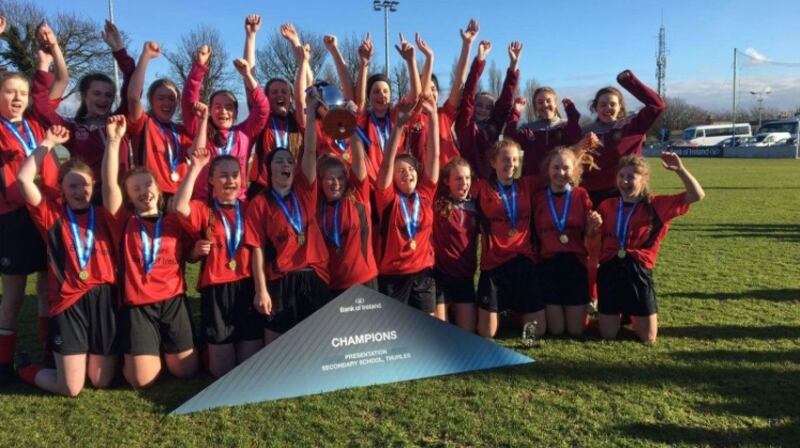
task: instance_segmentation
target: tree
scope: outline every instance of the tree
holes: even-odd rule
[[[200,96],[200,101],[207,102],[210,95],[217,90],[228,88],[233,78],[233,74],[230,68],[232,63],[217,29],[209,26],[201,25],[181,37],[180,43],[176,51],[165,51],[165,57],[170,65],[170,73],[172,77],[179,79],[181,84],[185,83],[198,49],[205,44],[212,48],[212,54],[209,62],[210,66],[208,73],[204,78]]]
[[[264,46],[257,50],[257,72],[265,81],[274,78],[278,78],[294,82],[297,66],[291,44],[283,38],[279,31],[275,31],[268,39]],[[311,45],[311,57],[309,63],[312,71],[316,77],[322,70],[327,55],[321,35],[297,29],[298,34],[302,43]]]
[[[392,90],[393,90],[395,99],[401,98],[407,95],[410,91],[410,84],[406,62],[402,60],[397,61],[390,72],[390,79],[392,82]]]
[[[348,72],[351,78],[351,81],[355,84],[360,63],[358,53],[358,46],[360,45],[361,41],[356,35],[351,33],[339,42],[339,49],[342,56],[347,65]]]
[[[525,119],[529,122],[535,121],[535,107],[533,98],[534,92],[541,86],[535,79],[531,78],[531,79],[526,80],[524,87],[523,94],[526,98],[528,102],[528,105],[525,110]]]
[[[75,14],[60,13],[49,17],[33,3],[14,0],[0,0],[0,15],[6,17],[8,24],[6,31],[0,37],[0,69],[21,72],[32,78],[38,65],[37,59],[38,43],[36,35],[39,25],[46,20],[52,27],[57,37],[72,79],[76,80],[89,73],[96,72],[110,73],[113,69],[113,58],[109,49],[100,38],[101,25],[96,22]]]
[[[674,98],[664,97],[667,106],[651,130],[651,134],[658,135],[659,129],[664,128],[671,130],[681,130],[692,125],[708,123],[711,118],[709,111],[693,105],[689,104],[684,100],[676,97]]]
[[[501,70],[497,68],[495,61],[493,60],[490,67],[489,72],[489,85],[488,90],[495,98],[499,97],[502,89],[503,79]]]

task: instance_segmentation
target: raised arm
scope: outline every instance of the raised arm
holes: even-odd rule
[[[474,104],[480,78],[484,69],[486,57],[493,47],[490,41],[484,40],[479,43],[478,52],[473,62],[466,80],[460,107],[456,119],[456,129],[464,129],[472,125],[474,114]]]
[[[503,133],[505,137],[511,138],[513,140],[519,142],[531,131],[525,128],[522,129],[518,128],[522,113],[527,106],[527,99],[523,96],[519,96],[515,98],[511,111],[508,115]]]
[[[303,174],[309,184],[313,184],[316,178],[317,150],[317,134],[316,129],[317,109],[320,105],[318,94],[315,92],[308,97],[308,103],[305,112],[305,121],[306,123],[303,141],[304,147],[302,156],[301,167]]]
[[[643,134],[647,132],[666,108],[666,104],[662,98],[652,89],[643,83],[629,70],[625,70],[616,77],[619,84],[646,106],[637,113],[631,123],[632,130]]]
[[[353,82],[351,78],[345,61],[338,47],[336,35],[325,35],[323,39],[324,44],[332,59],[340,82],[340,85],[344,98],[351,101],[354,97]]]
[[[174,211],[185,217],[190,216],[191,212],[190,202],[197,178],[208,163],[211,157],[211,153],[207,147],[207,136],[208,106],[200,102],[196,102],[193,106],[192,112],[198,117],[198,129],[193,141],[191,149],[189,153],[190,165],[189,171],[180,185],[175,195],[174,202]]]
[[[310,46],[307,44],[302,46],[293,47],[297,67],[294,85],[294,94],[296,118],[301,127],[306,127],[306,115],[305,111],[307,107],[306,100],[306,91],[309,85],[307,74],[310,56]]]
[[[136,68],[131,78],[127,93],[128,101],[128,119],[133,122],[138,121],[142,116],[144,111],[141,99],[148,64],[153,59],[161,55],[159,44],[153,41],[149,41],[144,44],[143,50]]]
[[[421,37],[419,33],[415,33],[415,41],[419,50],[425,57],[425,61],[420,79],[421,87],[421,92],[425,93],[429,93],[431,90],[434,55],[433,51]]]
[[[69,139],[69,132],[67,128],[62,126],[52,126],[47,131],[45,137],[39,145],[23,163],[17,175],[17,182],[21,194],[23,198],[29,205],[38,206],[42,200],[42,194],[35,182],[36,175],[48,154],[56,145],[63,144]]]
[[[102,36],[103,39],[112,51],[112,54],[123,76],[122,86],[117,86],[120,90],[120,100],[117,108],[114,114],[127,114],[128,108],[128,104],[127,91],[134,71],[136,66],[135,62],[128,54],[124,45],[124,40],[121,33],[115,25],[106,19]]]
[[[56,100],[60,100],[68,85],[69,77],[67,65],[56,36],[48,24],[45,22],[39,27],[38,34],[40,47],[43,47],[53,58],[54,66],[53,81],[50,87],[49,95],[49,99]]]
[[[509,65],[501,92],[495,103],[492,113],[492,121],[499,129],[504,124],[511,109],[519,79],[519,74],[518,65],[522,50],[522,45],[519,41],[515,41],[508,45]]]
[[[252,139],[256,137],[266,125],[270,112],[269,102],[263,92],[258,83],[253,75],[253,71],[246,59],[238,59],[233,62],[236,69],[244,79],[249,108],[247,118],[240,124],[238,128]]]
[[[359,63],[355,92],[355,96],[354,100],[359,112],[365,111],[366,107],[368,92],[366,92],[367,82],[369,74],[369,66],[373,51],[373,45],[371,41],[370,33],[367,33],[364,39],[358,47]]]
[[[421,86],[418,69],[416,61],[414,47],[404,39],[403,33],[399,33],[400,41],[395,47],[400,54],[402,58],[406,63],[408,71],[410,87],[410,95],[416,99],[421,93]]]
[[[38,69],[35,74],[30,94],[30,100],[34,116],[40,120],[45,126],[60,125],[65,125],[65,121],[57,114],[53,104],[49,96],[50,88],[52,81],[52,76],[48,71],[53,59],[52,55],[42,46],[37,52],[38,58]]]
[[[351,163],[351,170],[356,179],[363,182],[367,177],[368,173],[366,163],[366,152],[364,147],[364,143],[358,132],[354,132],[350,139]],[[348,102],[348,107],[354,115],[357,111],[357,107],[354,102]]]
[[[570,98],[566,97],[561,100],[567,117],[567,122],[565,130],[566,136],[566,144],[572,144],[580,140],[582,135],[582,131],[580,125],[580,119],[581,115]]]
[[[687,203],[692,203],[700,201],[705,197],[705,193],[702,187],[694,177],[685,167],[679,156],[673,152],[662,152],[661,155],[662,166],[667,170],[675,172],[681,180],[686,190],[685,196]]]
[[[194,104],[200,100],[200,96],[202,89],[202,83],[210,68],[210,59],[213,53],[212,48],[207,45],[202,45],[197,49],[192,66],[184,84],[181,99],[181,112],[184,126],[190,135],[194,135],[197,133],[198,119],[193,110]]]
[[[258,15],[248,15],[245,19],[245,42],[244,46],[243,57],[248,63],[250,68],[251,74],[255,75],[256,55],[256,37],[261,25],[261,17]]]
[[[479,28],[477,20],[471,19],[467,26],[466,30],[460,30],[462,42],[461,50],[455,71],[453,85],[450,86],[450,92],[447,101],[454,110],[457,109],[460,103],[467,74],[467,62],[469,59],[472,44],[479,34]]]
[[[422,96],[421,102],[423,111],[428,117],[427,123],[428,131],[426,158],[424,162],[425,166],[425,175],[434,185],[438,183],[440,167],[439,162],[440,145],[438,111],[437,105],[431,93]]]
[[[379,190],[386,190],[392,183],[394,164],[398,150],[399,140],[405,126],[412,117],[418,110],[420,106],[418,98],[409,96],[399,100],[397,104],[397,113],[395,126],[393,126],[389,139],[388,148],[384,153],[382,162],[376,180],[376,188]],[[438,153],[437,155],[437,164],[438,162]]]
[[[106,128],[108,138],[107,145],[102,162],[102,189],[103,203],[108,212],[113,215],[117,213],[122,204],[122,192],[119,183],[118,175],[119,171],[119,146],[125,134],[126,128],[126,120],[124,116],[120,115],[115,115],[108,118]]]

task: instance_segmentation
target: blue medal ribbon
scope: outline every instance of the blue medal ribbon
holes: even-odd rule
[[[624,202],[622,198],[620,198],[618,204],[616,227],[616,235],[620,245],[620,251],[624,251],[627,246],[628,232],[630,221],[639,203],[638,199],[630,209],[628,213],[623,217]]]
[[[420,203],[419,194],[415,192],[408,196],[402,194],[399,196],[401,209],[407,233],[410,240],[414,239],[419,229],[419,223]],[[410,215],[406,201],[407,197],[413,197],[413,210]]]
[[[516,182],[512,181],[511,188],[511,196],[510,201],[503,186],[498,179],[496,182],[499,195],[503,203],[506,215],[510,222],[512,230],[516,229],[518,216],[517,203],[517,193]]]
[[[275,199],[287,221],[298,235],[303,233],[302,212],[297,199],[296,194],[291,190],[289,194],[292,202],[293,212],[290,212],[284,202],[284,200],[276,190],[273,187],[270,192]]]
[[[95,222],[95,212],[94,207],[90,205],[88,211],[88,221],[85,233],[85,241],[81,238],[80,231],[75,214],[69,206],[65,207],[71,233],[79,266],[81,271],[85,271],[93,249],[95,240],[94,236]]]
[[[336,139],[335,142],[341,153],[344,154],[347,152],[348,148],[348,144],[347,140],[343,139]]]
[[[571,185],[567,184],[566,189],[563,208],[561,216],[558,216],[552,191],[548,185],[546,188],[546,194],[552,221],[556,229],[560,234],[564,234],[565,232],[568,216],[571,204],[572,189]]]
[[[289,147],[288,137],[289,133],[288,126],[288,119],[287,119],[285,132],[282,137],[281,134],[280,129],[276,120],[274,116],[271,120],[271,125],[275,141],[275,148],[284,148],[288,149]]]
[[[158,122],[164,137],[167,143],[167,154],[169,166],[172,173],[176,173],[178,165],[178,154],[180,149],[179,136],[178,132],[175,126],[171,121],[169,124],[170,129],[169,132],[162,123]],[[167,135],[168,131],[171,135],[172,144],[170,144]]]
[[[27,139],[21,135],[16,126],[9,120],[4,117],[0,117],[5,126],[15,137],[22,145],[26,156],[30,156],[37,146],[37,141],[27,121],[23,117],[22,123]]]
[[[333,208],[333,212],[332,233],[328,234],[327,213],[328,204],[323,202],[322,219],[323,231],[326,238],[333,243],[336,248],[341,248],[340,210],[341,200],[337,200]]]
[[[385,151],[386,145],[391,133],[391,122],[388,112],[383,124],[385,125],[381,126],[377,117],[374,112],[371,112],[370,115],[372,121],[375,127],[379,137],[380,146],[382,151]]]
[[[226,236],[226,244],[228,259],[232,260],[235,256],[237,250],[240,245],[243,233],[243,221],[241,211],[240,202],[236,199],[235,206],[235,229],[231,232],[231,226],[222,210],[221,209],[219,201],[215,199],[215,208],[221,218]]]
[[[364,144],[367,149],[371,146],[371,141],[367,134],[361,127],[357,126],[356,125],[355,131],[361,140]]]
[[[161,241],[163,225],[163,218],[161,215],[155,223],[154,234],[152,241],[147,231],[146,227],[140,217],[136,216],[140,224],[140,235],[142,243],[142,251],[144,271],[146,274],[150,272],[154,266],[157,257],[161,247]]]
[[[230,128],[225,147],[215,147],[217,151],[218,155],[230,155],[232,151],[233,147],[234,139],[234,135],[235,133],[233,129]]]

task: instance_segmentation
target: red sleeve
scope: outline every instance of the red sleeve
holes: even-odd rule
[[[569,107],[565,107],[565,111],[567,116],[567,122],[565,130],[565,144],[570,145],[576,144],[582,137],[582,131],[580,125],[580,119],[581,115],[573,103],[570,103]]]
[[[582,188],[578,187],[577,189],[581,192],[583,202],[585,209],[587,212],[593,210],[594,206],[592,203],[590,196],[588,195],[588,191]]]
[[[195,62],[193,63],[184,85],[181,101],[181,111],[183,122],[188,134],[193,137],[197,130],[198,124],[198,120],[193,111],[193,106],[195,102],[199,101],[203,81],[208,72],[208,66],[200,65]]]
[[[176,214],[181,225],[185,232],[195,236],[196,237],[202,237],[203,230],[208,227],[209,206],[204,202],[199,200],[192,200],[190,203],[190,215],[187,217],[179,213]]]
[[[531,133],[530,129],[525,128],[521,129],[518,129],[520,114],[516,109],[512,108],[505,123],[505,127],[503,130],[503,135],[513,140],[522,146],[522,142],[528,137],[528,133]]]
[[[499,130],[501,129],[512,107],[514,95],[516,91],[519,79],[519,70],[514,70],[508,69],[506,75],[500,96],[496,101],[491,116],[491,122],[495,124]]]
[[[245,225],[243,243],[248,246],[256,248],[261,248],[267,240],[265,233],[264,219],[266,204],[266,197],[262,194],[260,194],[250,202],[245,215]]]
[[[382,215],[383,212],[388,206],[392,204],[396,197],[396,193],[393,185],[391,184],[385,189],[375,189],[375,198],[376,202],[377,212]]]
[[[112,54],[123,75],[123,82],[120,91],[120,103],[114,114],[118,114],[127,115],[128,109],[128,103],[127,92],[133,72],[135,71],[135,61],[128,54],[125,48],[124,48],[112,53]]]
[[[445,102],[438,112],[440,116],[441,115],[448,117],[451,123],[455,121],[456,117],[458,111],[456,106],[451,104],[449,101],[445,101]]]
[[[48,199],[43,197],[38,206],[27,205],[31,219],[40,231],[41,232],[46,234],[53,225],[58,217],[56,212],[60,208],[58,203],[52,199]]]
[[[108,222],[115,248],[120,248],[121,246],[125,229],[124,228],[128,220],[131,216],[131,213],[129,209],[123,205],[117,212],[116,214],[112,214],[104,207],[99,208],[105,215],[106,222]]]
[[[130,137],[138,136],[145,132],[146,122],[148,118],[148,113],[143,113],[138,120],[134,121],[127,119],[127,132]],[[137,148],[141,151],[143,148]],[[138,163],[142,163],[141,161]]]
[[[357,201],[363,203],[368,203],[370,194],[370,184],[368,176],[361,180],[358,179],[351,173],[349,181],[353,187],[354,194]]]
[[[248,136],[252,141],[258,136],[264,128],[270,114],[270,108],[269,103],[261,88],[257,87],[247,92],[249,109],[248,117],[237,127]]]
[[[437,186],[426,176],[421,176],[416,188],[420,195],[426,196],[428,198],[433,201],[435,194]]]
[[[645,134],[652,126],[661,114],[666,108],[666,104],[662,98],[653,90],[640,81],[631,71],[625,71],[618,76],[618,83],[645,105],[629,123],[630,130],[634,133]]]
[[[653,206],[663,223],[667,223],[676,217],[684,215],[688,212],[689,204],[686,199],[686,193],[682,192],[674,195],[663,195],[655,196],[653,200]]]
[[[49,89],[53,82],[52,75],[48,72],[39,69],[35,74],[33,85],[31,90],[32,102],[32,110],[34,117],[40,121],[44,128],[47,128],[54,125],[66,126],[65,120],[57,114],[55,109],[52,104],[49,97]]]
[[[467,78],[465,84],[462,94],[461,104],[456,119],[456,129],[465,129],[472,124],[474,112],[474,103],[480,77],[485,66],[485,60],[481,61],[476,57],[473,61]]]

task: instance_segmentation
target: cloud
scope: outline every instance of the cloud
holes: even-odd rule
[[[750,62],[754,64],[762,64],[772,62],[771,60],[767,58],[763,55],[753,48],[748,48],[743,52],[748,56],[749,56],[751,60]]]

